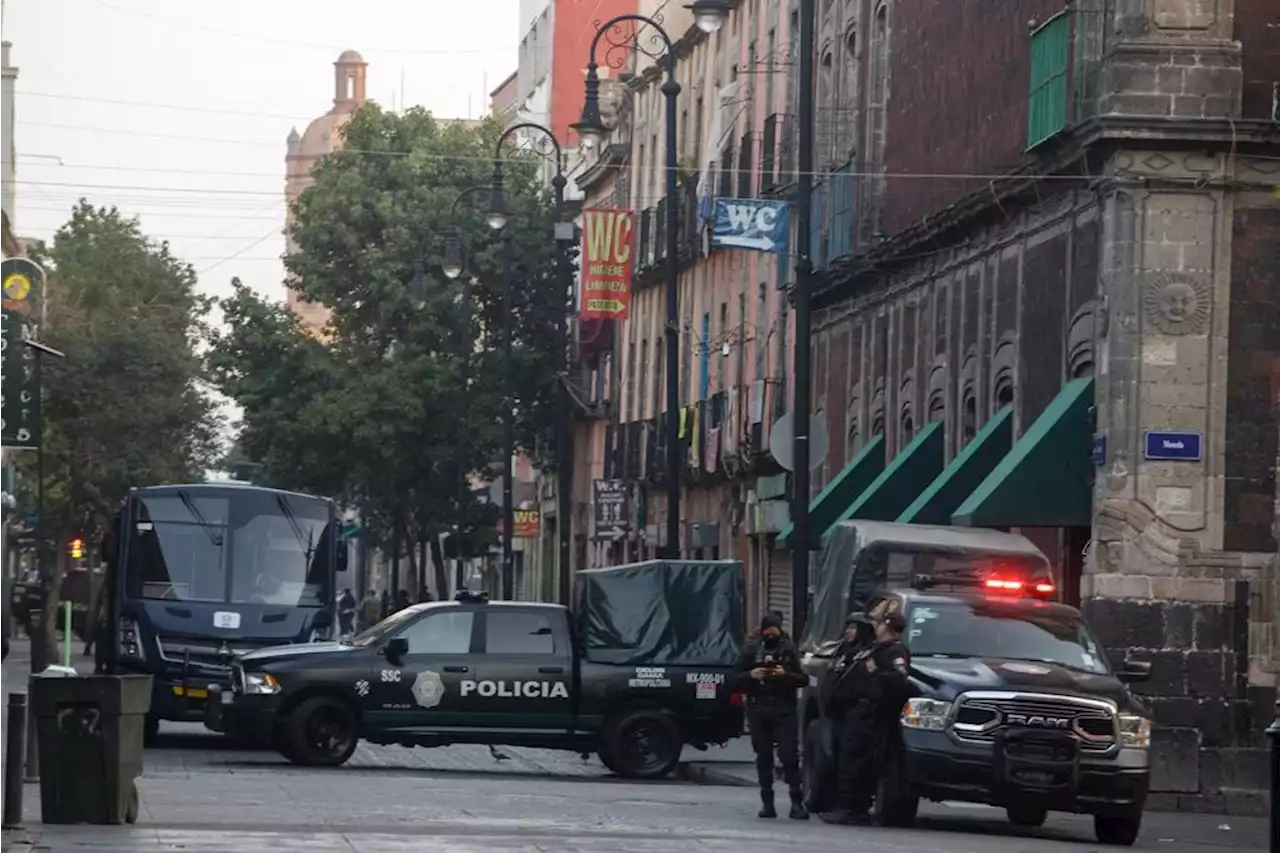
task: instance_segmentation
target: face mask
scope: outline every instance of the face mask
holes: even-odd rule
[[[781,639],[780,635],[763,635],[763,642],[766,648],[775,649],[780,645]]]

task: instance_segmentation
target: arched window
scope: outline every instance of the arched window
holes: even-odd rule
[[[914,423],[911,413],[908,411],[903,414],[901,425],[901,444],[905,446],[914,438]]]
[[[971,392],[967,392],[963,403],[961,431],[963,446],[969,443],[976,437],[977,409],[976,399]]]
[[[1014,390],[1012,381],[1005,381],[997,386],[995,396],[997,407],[1001,407],[1012,404],[1014,400]]]
[[[928,422],[932,423],[943,421],[945,416],[945,405],[944,400],[941,394],[936,394],[931,397],[928,407]]]

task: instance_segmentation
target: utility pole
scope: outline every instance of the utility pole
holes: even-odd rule
[[[803,637],[809,610],[809,563],[810,541],[809,517],[810,466],[811,358],[810,339],[811,335],[812,221],[812,196],[814,133],[814,55],[815,0],[799,0],[798,153],[796,183],[797,223],[795,306],[793,441],[793,470],[792,632],[799,642]]]

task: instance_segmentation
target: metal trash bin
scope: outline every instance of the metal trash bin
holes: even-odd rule
[[[142,770],[145,720],[151,703],[152,679],[150,675],[107,676],[95,675],[79,677],[31,677],[30,688],[37,724],[42,822],[46,824],[109,824],[134,823],[138,817],[138,800],[134,781]]]

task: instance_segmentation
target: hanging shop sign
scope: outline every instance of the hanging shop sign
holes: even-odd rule
[[[585,319],[626,319],[629,313],[634,239],[634,211],[621,209],[589,208],[583,211],[583,232],[581,292],[579,315]]]

